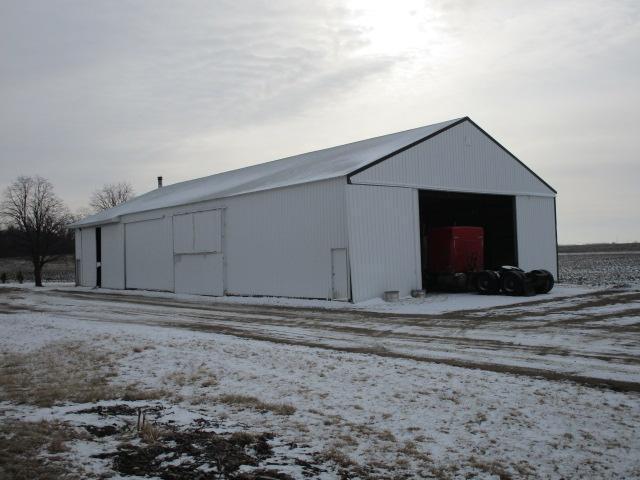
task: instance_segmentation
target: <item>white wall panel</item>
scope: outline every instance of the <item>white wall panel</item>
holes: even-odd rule
[[[551,272],[557,279],[557,256],[555,210],[554,199],[549,198],[526,196],[516,196],[516,205],[518,246],[518,259],[519,267],[525,270],[538,269],[542,268]]]
[[[217,253],[203,254],[176,255],[174,259],[175,271],[175,293],[185,293],[220,296],[224,294],[223,277],[223,259],[222,254]]]
[[[222,252],[222,210],[210,210],[191,213],[173,215],[174,253],[178,254],[187,253],[199,253]]]
[[[399,290],[401,296],[409,295],[412,289],[421,288],[421,268],[419,243],[418,200],[417,190],[407,188],[348,185],[346,189],[351,276],[353,298],[355,302],[381,296],[386,290]]]
[[[125,224],[126,276],[126,288],[132,288],[154,290],[173,291],[173,254],[172,229],[169,219],[162,218]]]
[[[223,264],[223,285],[227,293],[239,295],[266,295],[311,298],[332,298],[332,248],[347,248],[345,194],[346,178],[341,178],[279,189],[130,215],[123,217],[126,227],[126,288],[140,288],[156,290],[174,290],[174,271],[176,278],[175,289],[194,290],[177,276],[188,274],[191,268],[194,278],[202,274],[187,264],[174,270],[174,222],[177,215],[203,213],[197,230],[203,234],[197,247],[224,252],[224,256],[214,257]],[[130,238],[134,225],[146,223],[147,218],[154,227],[137,232],[134,260]],[[153,263],[145,257],[154,256]],[[166,221],[165,231],[160,225]],[[216,276],[213,289],[219,280]]]
[[[406,186],[425,189],[487,193],[553,196],[553,192],[531,172],[492,141],[481,131],[469,122],[464,122],[428,140],[402,152],[351,177],[351,182],[359,184],[390,185]]]
[[[183,253],[193,253],[194,238],[193,219],[193,214],[182,214],[173,216],[172,225],[173,223],[173,237],[174,253],[178,254]]]
[[[101,260],[102,269],[101,267],[102,287],[107,288],[120,289],[124,288],[124,261],[125,257],[124,248],[124,225],[120,223],[116,224],[110,224],[102,226],[101,231],[101,247],[102,251]]]
[[[209,210],[211,211],[197,212],[193,214],[194,232],[194,252],[222,252],[222,246],[221,213],[221,210]]]
[[[345,192],[346,178],[332,180],[313,183],[225,199],[226,208],[224,216],[225,231],[226,289],[230,294],[288,296],[310,298],[332,298],[331,271],[331,248],[347,248],[345,205]]]
[[[81,286],[94,287],[96,286],[97,273],[96,266],[96,243],[95,228],[90,227],[81,229],[81,250],[82,254],[81,263]]]

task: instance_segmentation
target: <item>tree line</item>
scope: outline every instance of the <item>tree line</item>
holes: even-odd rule
[[[34,278],[36,286],[42,286],[42,271],[45,265],[63,256],[74,252],[74,236],[68,225],[82,218],[84,214],[73,214],[54,190],[52,183],[41,176],[19,176],[7,187],[0,198],[0,257],[28,257],[33,265]],[[114,207],[131,199],[135,195],[132,186],[126,182],[105,185],[94,191],[89,200],[92,214]]]

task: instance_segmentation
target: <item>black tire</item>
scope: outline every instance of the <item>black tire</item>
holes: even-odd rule
[[[501,288],[504,293],[508,295],[516,296],[523,295],[525,286],[526,277],[524,273],[520,271],[516,270],[503,270],[501,276]]]
[[[541,269],[534,270],[529,274],[534,277],[535,281],[535,287],[536,293],[541,294],[545,294],[549,292],[554,286],[555,282],[553,275],[549,271]]]
[[[476,276],[476,280],[475,285],[477,290],[480,294],[487,295],[493,295],[499,293],[500,287],[500,278],[497,272],[488,270],[479,272]]]

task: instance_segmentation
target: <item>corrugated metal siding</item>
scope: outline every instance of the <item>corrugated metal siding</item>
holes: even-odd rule
[[[181,293],[198,294],[205,295],[220,296],[224,294],[223,275],[223,255],[220,253],[205,253],[201,254],[187,254],[175,255],[174,259],[175,277],[175,293]]]
[[[174,290],[173,274],[173,253],[172,228],[168,218],[159,218],[125,224],[125,254],[126,276],[126,288],[172,291]]]
[[[222,225],[222,209],[210,210],[193,213],[176,215],[173,216],[173,245],[175,254],[184,254],[222,252],[222,235],[221,231]]]
[[[94,287],[96,286],[97,273],[96,268],[96,245],[95,228],[81,228],[81,252],[82,256],[81,261],[81,286]]]
[[[202,253],[209,252],[222,252],[222,210],[211,210],[204,212],[198,212],[193,214],[194,230],[194,252]]]
[[[478,193],[519,194],[553,196],[553,192],[531,172],[492,141],[470,122],[465,122],[351,177],[351,183],[358,184],[395,185],[427,189],[474,192]]]
[[[102,226],[101,233],[101,261],[102,269],[101,267],[102,287],[107,288],[121,289],[124,288],[124,224],[111,224]]]
[[[129,215],[122,220],[128,226],[133,222],[154,219],[168,224],[168,232],[162,236],[170,242],[162,259],[163,265],[165,258],[173,263],[173,215],[216,209],[226,209],[220,216],[222,245],[218,248],[224,252],[224,284],[226,293],[238,295],[265,295],[310,298],[331,298],[332,292],[331,249],[348,247],[346,220],[345,195],[346,178],[335,179],[200,203]],[[173,270],[169,273],[138,265],[134,268],[137,275],[132,284],[130,277],[131,266],[127,266],[127,288],[173,289]],[[164,278],[171,280],[172,287],[167,288]],[[194,271],[194,278],[203,276]],[[127,251],[127,265],[129,265],[129,251]],[[217,291],[219,283],[214,287],[211,291]],[[181,276],[190,274],[181,270]]]
[[[173,248],[174,254],[194,253],[194,239],[193,214],[173,215]]]
[[[226,199],[225,228],[226,288],[229,294],[287,296],[313,298],[331,298],[332,292],[331,277],[331,248],[347,248],[345,205],[345,191],[346,179],[342,178],[247,195]]]
[[[516,196],[516,202],[518,249],[518,259],[519,267],[527,270],[543,268],[551,272],[557,279],[557,254],[554,198],[527,196]]]
[[[357,302],[382,295],[385,290],[399,290],[402,296],[409,295],[412,289],[421,288],[418,211],[418,197],[416,189],[350,185],[346,187],[347,210],[349,229],[349,243],[353,301]]]

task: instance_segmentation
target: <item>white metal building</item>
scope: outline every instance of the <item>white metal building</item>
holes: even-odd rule
[[[476,225],[485,227],[485,258],[487,267],[510,264],[526,269],[545,268],[557,276],[556,191],[467,117],[300,155],[159,188],[119,206],[88,217],[72,225],[76,232],[76,265],[79,285],[119,289],[142,289],[212,295],[279,296],[360,301],[382,295],[385,290],[399,290],[402,296],[422,287],[423,256],[422,247],[429,227],[447,225]]]

